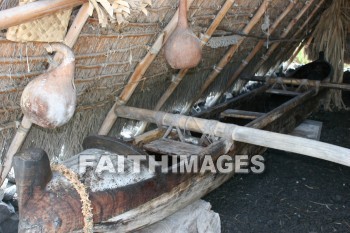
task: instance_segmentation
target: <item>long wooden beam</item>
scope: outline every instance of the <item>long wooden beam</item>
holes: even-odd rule
[[[31,21],[53,13],[62,10],[68,9],[88,2],[88,0],[45,0],[33,2],[23,5],[1,11],[0,16],[0,29],[4,29]]]
[[[220,10],[219,12],[201,39],[201,46],[204,47],[204,46],[209,40],[225,16],[228,11],[232,6],[235,1],[236,0],[227,0]],[[172,94],[183,79],[189,70],[190,69],[183,69],[179,71],[179,72],[163,95],[162,96],[156,105],[155,108],[156,111],[160,110]],[[142,133],[144,132],[147,126],[147,122],[143,122],[140,128],[139,132]]]
[[[117,117],[113,111],[120,106],[124,105],[130,98],[141,80],[143,76],[154,60],[167,40],[174,30],[177,24],[178,20],[178,9],[173,17],[166,27],[162,31],[149,51],[144,58],[140,62],[135,69],[134,73],[131,76],[127,84],[120,95],[117,99],[116,102],[108,113],[98,133],[100,135],[106,135],[109,133],[117,119]],[[187,0],[187,7],[189,8],[195,0]]]
[[[245,80],[254,81],[265,82],[271,85],[282,81],[284,84],[298,86],[305,83],[304,82],[304,81],[300,79],[286,78],[265,77],[261,76],[253,76],[255,77],[246,78],[242,78]],[[348,84],[336,83],[322,82],[315,80],[308,80],[308,85],[312,87],[320,87],[332,89],[336,89],[346,91],[350,91],[350,85]]]
[[[120,117],[142,121],[146,121],[166,126],[176,126],[182,129],[188,130],[205,134],[213,135],[218,137],[259,146],[276,149],[309,156],[341,164],[350,167],[350,149],[312,140],[289,135],[280,134],[263,130],[224,123],[213,120],[209,120],[181,115],[172,114],[168,113],[130,107],[125,106],[121,106],[116,109],[116,114]]]

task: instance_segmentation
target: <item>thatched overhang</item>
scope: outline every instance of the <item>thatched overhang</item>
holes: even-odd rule
[[[172,18],[177,8],[178,1],[171,0],[152,1],[152,6],[147,8],[148,17],[141,12],[132,12],[126,25],[110,24],[105,28],[101,28],[96,14],[87,20],[73,49],[76,57],[76,66],[75,83],[78,93],[78,106],[73,119],[66,126],[53,130],[44,129],[37,126],[32,127],[23,147],[33,146],[43,148],[52,157],[62,159],[69,157],[80,151],[83,138],[90,134],[94,134],[98,132],[108,112],[115,103],[116,99],[128,84],[130,78],[134,73],[135,69],[148,53],[164,28]],[[320,16],[330,2],[322,0],[303,0],[293,1],[288,0],[256,1],[236,0],[232,5],[215,31],[212,37],[234,36],[239,41],[232,57],[200,97],[204,99],[210,95],[240,87],[234,79],[233,86],[228,86],[234,72],[245,66],[236,76],[240,77],[252,76],[257,71],[266,71],[290,57],[301,42],[306,42],[311,34]],[[0,93],[1,97],[0,108],[0,141],[3,155],[5,155],[23,115],[19,104],[22,91],[28,82],[46,70],[52,61],[43,46],[48,43],[30,42],[22,43],[6,40],[6,28],[0,32]],[[234,44],[216,48],[204,46],[203,53],[203,60],[197,68],[188,71],[162,106],[161,110],[171,112],[180,112],[196,99],[209,75],[214,72],[213,68]],[[155,109],[159,100],[167,90],[178,73],[166,64],[162,49],[147,69],[145,74],[137,79],[136,88],[126,102],[127,106]],[[198,36],[206,31],[226,1],[222,0],[194,0],[190,7],[189,20],[192,28]],[[109,135],[118,136],[123,132],[136,133],[134,126],[140,123],[118,118]],[[262,30],[263,26],[270,27],[288,8],[289,12],[282,18],[271,35]],[[269,3],[261,16],[253,24],[251,20],[265,2]],[[73,9],[70,24],[72,23],[80,7]],[[2,1],[14,7],[13,1]],[[249,62],[245,61],[250,54]],[[292,1],[293,6],[289,7]]]

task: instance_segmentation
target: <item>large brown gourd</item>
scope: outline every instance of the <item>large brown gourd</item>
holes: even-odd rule
[[[165,45],[165,57],[167,61],[173,69],[183,69],[192,68],[197,66],[201,60],[202,56],[202,50],[200,41],[188,26],[187,17],[187,0],[180,0],[179,9],[179,15],[178,22],[177,26]]]
[[[75,58],[73,53],[69,47],[62,44],[57,43],[47,46],[47,50],[50,52],[56,51],[63,56],[61,64],[57,67],[41,75],[29,83],[24,90],[21,99],[21,107],[24,114],[31,122],[36,124],[45,128],[55,128],[63,125],[69,121],[74,114],[76,103],[76,90],[73,82],[74,80]]]

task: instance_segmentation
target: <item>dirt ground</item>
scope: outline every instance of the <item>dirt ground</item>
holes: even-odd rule
[[[268,150],[265,154],[266,164],[266,170],[263,174],[257,175],[252,174],[246,175],[238,175],[204,198],[212,204],[213,210],[220,214],[222,226],[222,232],[232,232],[236,233],[243,232],[271,233],[278,232],[306,232],[310,233],[323,232],[350,232],[350,168],[332,163],[290,153],[273,150]],[[350,111],[328,113],[320,111],[312,116],[311,119],[323,122],[321,141],[345,147],[350,148]],[[350,93],[344,97],[348,106],[350,106]]]

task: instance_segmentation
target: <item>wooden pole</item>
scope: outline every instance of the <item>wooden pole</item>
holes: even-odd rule
[[[0,170],[0,187],[3,182],[11,169],[12,165],[13,158],[15,154],[22,146],[32,126],[32,122],[24,116],[22,120],[20,128],[17,131],[15,136],[12,141],[4,159],[2,168]],[[63,42],[68,46],[72,48],[76,42],[82,29],[86,22],[89,16],[88,11],[89,3],[85,3],[80,9],[69,30]],[[57,52],[54,59],[56,59],[60,56]]]
[[[121,106],[116,109],[116,114],[120,117],[136,120],[151,122],[166,126],[176,126],[182,129],[188,130],[205,134],[213,135],[227,139],[264,147],[287,151],[333,162],[341,164],[346,166],[350,166],[350,149],[308,139],[266,131],[258,129],[228,124],[216,121],[197,118],[182,115],[178,115],[124,106]]]
[[[225,16],[228,11],[232,6],[235,0],[227,0],[221,9],[212,23],[209,27],[206,32],[201,38],[201,44],[203,48],[206,43],[207,43]],[[187,73],[189,69],[181,69],[166,91],[162,96],[156,105],[155,109],[156,111],[160,110],[172,94],[183,79]],[[140,128],[139,132],[142,133],[144,132],[147,126],[147,122],[143,122]]]
[[[303,80],[302,79],[284,78],[266,77],[260,76],[253,76],[255,77],[245,78],[242,79],[246,80],[263,82],[267,82],[267,83],[272,85],[278,82],[282,81],[284,84],[296,86],[303,84]],[[346,91],[350,91],[350,85],[348,84],[334,83],[325,82],[321,82],[316,80],[308,80],[308,85],[312,87],[319,87],[332,89],[336,89]]]
[[[89,0],[45,0],[33,2],[20,6],[1,11],[0,18],[0,29],[4,29],[31,21],[53,13],[62,10],[68,9],[85,3]]]
[[[178,20],[178,9],[175,14],[171,20],[168,24],[163,30],[158,37],[150,50],[147,54],[137,66],[134,72],[129,79],[128,83],[125,87],[113,106],[107,115],[98,133],[100,135],[106,135],[109,133],[118,117],[114,113],[115,108],[125,104],[130,98],[134,92],[138,84],[141,80],[143,76],[154,60],[167,40],[174,30],[177,24]],[[195,0],[188,0],[187,5],[188,9]]]
[[[27,135],[31,128],[32,124],[32,123],[28,118],[24,116],[22,120],[21,124],[16,133],[4,158],[2,162],[2,166],[0,170],[0,176],[1,174],[0,181],[0,186],[1,186],[8,174],[11,169],[12,165],[13,158],[16,153],[23,144],[24,141]]]

